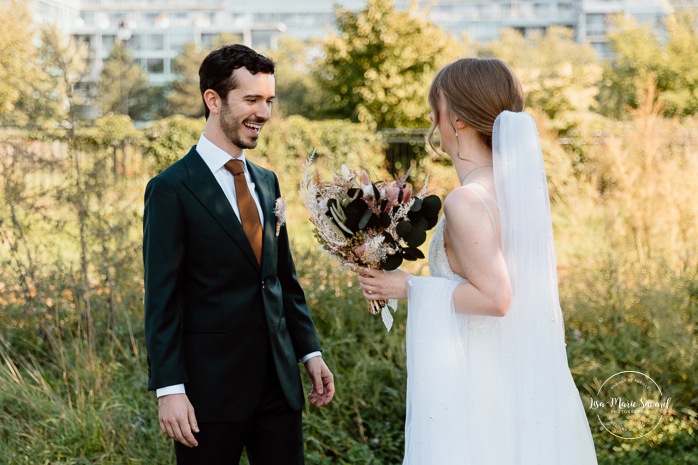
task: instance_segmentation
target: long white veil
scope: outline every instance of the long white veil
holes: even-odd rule
[[[515,434],[516,464],[546,464],[563,463],[596,464],[596,458],[589,428],[579,394],[569,371],[564,338],[564,326],[559,302],[555,252],[548,190],[541,148],[535,122],[529,114],[504,111],[495,121],[493,131],[493,162],[497,199],[500,209],[502,251],[512,285],[512,302],[507,315],[501,322],[501,338],[502,370],[507,379],[501,394],[508,404],[507,429]]]

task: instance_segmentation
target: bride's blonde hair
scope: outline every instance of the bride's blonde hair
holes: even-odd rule
[[[503,61],[493,58],[463,58],[449,64],[437,72],[429,91],[428,100],[435,116],[428,134],[429,145],[434,148],[432,139],[439,120],[438,107],[439,95],[443,95],[449,110],[461,120],[475,129],[488,147],[492,148],[492,133],[494,122],[498,115],[505,110],[520,112],[524,107],[524,94],[520,81]]]

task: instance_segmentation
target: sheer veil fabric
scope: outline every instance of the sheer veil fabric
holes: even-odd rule
[[[493,135],[493,167],[500,218],[502,250],[512,284],[512,302],[507,315],[501,318],[455,314],[452,301],[453,289],[465,280],[451,270],[444,249],[443,230],[446,219],[442,217],[434,233],[429,254],[430,277],[410,277],[408,285],[407,361],[407,408],[405,465],[593,465],[597,463],[592,437],[581,400],[568,367],[564,338],[564,327],[559,302],[551,215],[543,160],[534,120],[526,113],[503,112],[495,121]]]

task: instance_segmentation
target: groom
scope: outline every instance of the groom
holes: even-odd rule
[[[209,465],[238,463],[244,448],[252,465],[303,465],[301,410],[304,400],[297,361],[303,361],[313,386],[308,398],[316,407],[330,403],[334,393],[333,377],[321,356],[318,338],[296,275],[285,226],[277,232],[276,200],[281,196],[276,174],[248,161],[244,150],[256,147],[259,135],[270,115],[275,92],[274,62],[243,45],[229,45],[209,53],[198,71],[206,118],[205,131],[194,148],[183,158],[152,179],[146,187],[144,219],[145,323],[150,389],[157,391],[160,429],[174,440],[177,463]]]

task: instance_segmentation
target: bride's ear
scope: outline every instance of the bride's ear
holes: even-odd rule
[[[458,130],[464,129],[470,127],[467,123],[462,120],[457,116],[455,116],[455,118],[453,122],[454,127]]]

